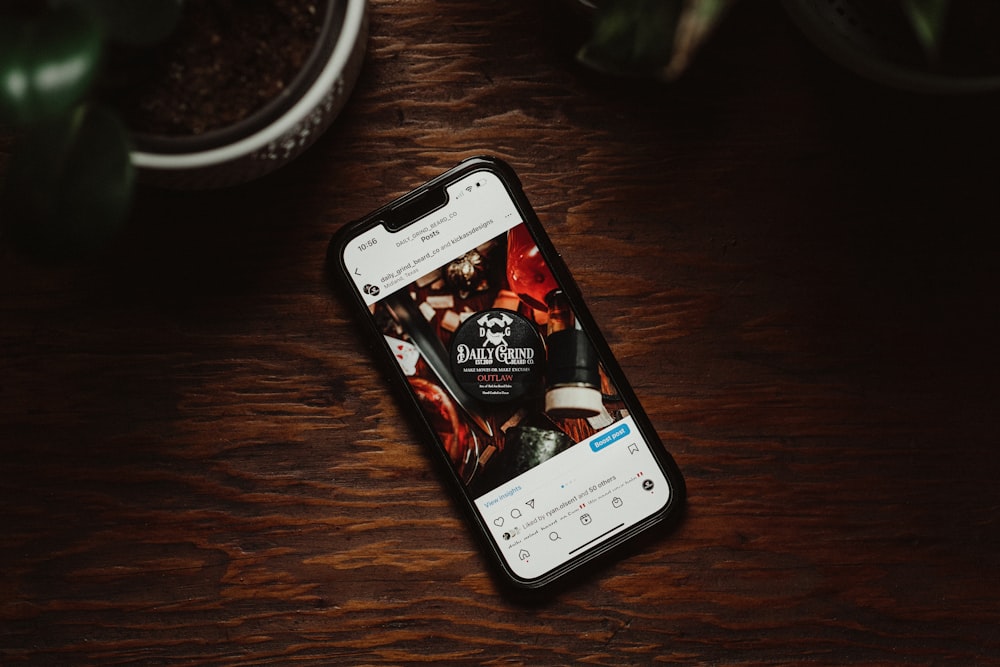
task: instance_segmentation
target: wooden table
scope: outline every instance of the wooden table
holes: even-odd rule
[[[671,86],[607,79],[579,68],[557,6],[544,3],[374,1],[369,57],[351,103],[331,131],[300,160],[260,183],[206,194],[142,190],[127,233],[99,258],[55,267],[33,265],[3,246],[0,267],[0,664],[568,664],[1000,664],[1000,404],[1000,243],[1000,98],[924,98],[874,87],[830,65],[770,2],[741,4],[683,82]],[[357,337],[348,312],[323,283],[324,252],[332,231],[469,155],[494,153],[512,162],[688,482],[690,503],[679,527],[544,604],[527,606],[500,593],[460,517]]]

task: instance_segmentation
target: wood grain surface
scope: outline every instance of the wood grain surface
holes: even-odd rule
[[[253,185],[198,194],[142,189],[127,232],[101,256],[61,266],[34,265],[3,245],[0,258],[0,664],[645,664],[1000,665],[1000,400],[1000,275],[1000,137],[998,96],[935,98],[883,90],[838,70],[802,38],[774,1],[741,3],[685,78],[672,86],[608,79],[579,68],[572,59],[579,35],[556,2],[373,0],[369,56],[353,97],[334,127],[297,162]],[[494,153],[512,163],[688,483],[689,505],[682,524],[543,603],[526,604],[503,594],[358,337],[349,313],[323,282],[325,244],[335,229],[473,154]]]

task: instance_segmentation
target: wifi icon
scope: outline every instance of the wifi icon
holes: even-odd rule
[[[473,186],[467,186],[466,189],[467,192],[471,192],[473,190]]]

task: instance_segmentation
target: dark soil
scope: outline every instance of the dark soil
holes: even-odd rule
[[[118,89],[111,97],[131,129],[140,133],[174,136],[197,135],[237,123],[267,104],[291,83],[309,57],[320,33],[327,0],[186,0],[183,18],[171,38],[147,55],[116,54],[129,70],[129,84]]]

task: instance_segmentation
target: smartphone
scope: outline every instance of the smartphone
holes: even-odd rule
[[[511,167],[495,157],[471,158],[386,206],[337,231],[329,247],[328,268],[362,318],[375,354],[385,360],[390,381],[400,389],[404,408],[412,414],[433,455],[442,461],[447,478],[493,564],[506,582],[520,589],[542,590],[646,532],[670,524],[684,505],[685,488],[681,473],[655,433],[571,277],[528,202]]]

